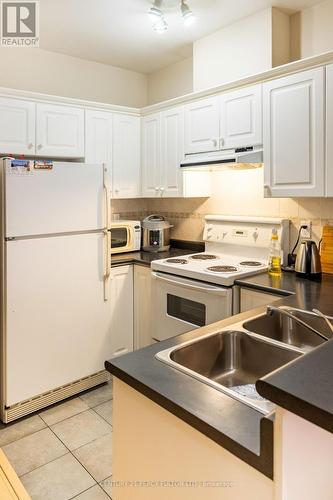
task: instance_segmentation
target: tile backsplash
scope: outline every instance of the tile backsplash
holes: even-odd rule
[[[263,169],[237,171],[230,170],[212,173],[212,196],[208,198],[195,198],[185,199],[180,198],[158,199],[112,200],[112,214],[119,214],[120,218],[126,218],[141,219],[151,213],[158,213],[165,216],[174,226],[171,236],[175,238],[198,241],[202,240],[204,216],[208,214],[277,217],[288,218],[292,220],[291,246],[295,240],[300,224],[302,220],[312,220],[312,238],[318,242],[321,237],[323,225],[329,224],[333,225],[333,198],[297,198],[293,199],[283,198],[266,199],[263,195]]]

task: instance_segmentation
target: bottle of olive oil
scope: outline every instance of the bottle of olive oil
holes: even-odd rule
[[[269,262],[268,266],[269,266],[268,270],[270,275],[275,276],[281,276],[281,246],[279,241],[277,229],[273,227],[272,231],[270,248],[269,255]]]

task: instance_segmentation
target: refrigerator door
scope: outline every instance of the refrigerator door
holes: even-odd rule
[[[9,241],[6,245],[7,271],[7,282],[6,313],[7,317],[6,340],[6,361],[5,404],[9,406],[42,393],[85,377],[104,369],[104,361],[112,356],[110,324],[110,302],[104,301],[105,248],[106,236],[102,233],[94,233]]]
[[[6,161],[5,172],[6,212],[5,229],[5,237],[14,237],[86,231],[100,229],[107,226],[106,215],[106,192],[104,184],[104,178],[106,174],[102,165],[96,165],[77,163],[54,162],[52,170],[38,170],[26,171],[24,168],[18,171],[10,167]]]

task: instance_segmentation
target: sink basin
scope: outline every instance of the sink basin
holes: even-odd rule
[[[284,316],[278,312],[274,311],[271,316],[265,314],[252,320],[245,322],[242,326],[248,331],[268,338],[277,341],[299,348],[306,351],[310,350],[322,344],[326,341],[321,338],[310,330],[294,321],[290,318]],[[332,334],[323,319],[313,314],[301,311],[296,311],[292,313],[331,339]]]
[[[203,337],[186,343],[180,346],[165,350],[157,354],[157,358],[190,375],[240,400],[262,412],[267,413],[276,407],[273,404],[262,398],[255,390],[255,383],[258,379],[293,360],[303,353],[282,346],[278,346],[263,339],[259,339],[241,331],[225,331],[212,335]]]

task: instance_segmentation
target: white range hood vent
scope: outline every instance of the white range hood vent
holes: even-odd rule
[[[185,155],[185,160],[182,161],[180,165],[182,169],[191,170],[205,170],[211,171],[229,169],[243,169],[260,168],[263,164],[263,146],[251,147],[247,147],[221,151],[204,153],[192,154]]]

